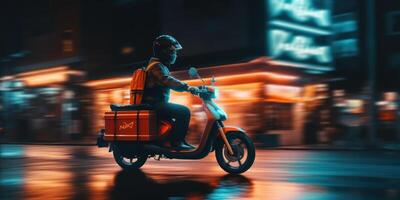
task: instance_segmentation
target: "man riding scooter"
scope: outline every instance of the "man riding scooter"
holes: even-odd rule
[[[104,116],[105,122],[105,128],[100,130],[97,140],[98,147],[109,147],[109,152],[113,153],[114,160],[122,169],[138,169],[144,165],[147,159],[152,157],[158,160],[163,158],[174,159],[190,159],[195,160],[204,158],[211,152],[215,152],[216,160],[220,167],[227,172],[233,174],[239,174],[248,170],[252,165],[255,159],[255,146],[251,139],[244,130],[238,127],[227,126],[223,123],[229,118],[226,112],[214,101],[217,97],[217,88],[214,84],[215,80],[211,80],[211,86],[207,85],[195,68],[189,68],[188,73],[189,77],[200,79],[203,83],[199,88],[189,86],[171,76],[168,67],[175,63],[177,51],[183,47],[172,37],[167,35],[163,35],[155,39],[153,46],[154,50],[154,56],[150,61],[146,69],[142,68],[136,70],[132,76],[131,87],[130,104],[126,105],[110,104],[111,111],[105,112]],[[198,146],[194,148],[184,140],[187,132],[190,118],[190,112],[188,108],[179,104],[168,103],[170,89],[182,92],[187,91],[198,97],[202,104],[202,108],[206,116],[207,121]],[[170,146],[163,142],[165,137],[169,140]]]
[[[171,76],[168,68],[175,63],[177,56],[177,52],[183,48],[176,39],[168,35],[162,35],[157,37],[153,43],[153,56],[150,60],[146,69],[147,75],[145,87],[142,101],[153,106],[159,116],[163,119],[172,120],[174,125],[172,131],[173,135],[169,135],[168,139],[170,143],[170,147],[179,150],[191,150],[196,148],[188,143],[184,140],[188,130],[190,119],[190,110],[185,106],[168,102],[170,94],[170,89],[180,92],[188,91],[194,93],[195,93],[199,90],[197,87],[189,86],[185,83]]]

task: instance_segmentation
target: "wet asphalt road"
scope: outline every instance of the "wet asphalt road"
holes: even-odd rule
[[[218,167],[212,152],[207,158],[200,160],[166,160],[156,161],[151,159],[138,171],[123,171],[115,164],[111,154],[107,150],[94,147],[70,146],[69,147],[28,145],[27,146],[1,145],[0,184],[1,187],[0,199],[135,199],[268,199],[275,200],[296,199],[363,199],[400,199],[400,152],[337,151],[301,151],[279,150],[257,150],[256,161],[252,168],[241,176],[228,175]]]

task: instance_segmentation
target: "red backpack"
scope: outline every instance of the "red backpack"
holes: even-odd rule
[[[147,70],[159,62],[151,62],[147,67],[147,69],[143,68],[136,69],[134,73],[133,73],[130,85],[130,104],[141,104],[145,87],[146,80],[147,74]]]

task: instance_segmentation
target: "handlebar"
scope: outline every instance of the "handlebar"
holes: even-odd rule
[[[192,94],[200,97],[201,98],[209,99],[210,98],[215,98],[216,94],[215,96],[215,89],[213,87],[203,86],[199,86],[199,90],[198,91],[193,93],[192,91]]]

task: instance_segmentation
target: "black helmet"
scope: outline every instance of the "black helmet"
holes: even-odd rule
[[[159,58],[163,63],[168,64],[174,64],[174,63],[176,59],[176,53],[177,51],[182,49],[182,47],[178,41],[173,37],[169,35],[161,35],[154,40],[153,45],[153,53],[154,57]]]

